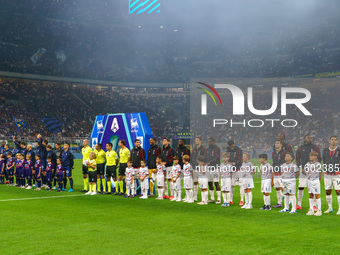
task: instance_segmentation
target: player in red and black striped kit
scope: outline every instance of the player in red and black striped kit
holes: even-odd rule
[[[202,138],[200,137],[196,137],[195,140],[195,146],[192,151],[191,156],[190,163],[191,163],[194,170],[193,173],[194,191],[194,201],[197,201],[198,187],[198,172],[196,171],[195,170],[198,165],[197,160],[198,157],[200,156],[204,156],[205,154],[205,149],[203,145],[202,144]]]
[[[156,160],[159,155],[161,155],[161,151],[160,147],[156,144],[156,139],[154,138],[150,138],[149,143],[150,143],[150,147],[148,151],[147,165],[149,170],[150,190],[150,196],[153,197],[154,191],[154,182],[156,178],[156,174],[157,170]]]
[[[282,170],[281,165],[285,163],[285,159],[286,151],[287,150],[283,149],[283,145],[282,141],[278,139],[278,140],[275,141],[274,149],[272,153],[272,157],[273,163],[272,162],[273,169],[273,173],[274,177],[272,180],[272,186],[276,189],[277,193],[277,201],[278,199],[277,205],[273,206],[275,208],[282,207],[283,194],[282,192],[283,188],[282,177]]]
[[[219,169],[216,167],[220,165],[220,149],[216,144],[215,146],[215,141],[213,138],[209,138],[208,141],[208,146],[205,153],[206,162],[208,167],[212,167],[211,168],[207,170],[209,171],[208,175],[208,179],[209,191],[211,199],[207,201],[209,202],[207,203],[213,203],[215,202],[214,195],[214,188],[213,183],[215,184],[217,195],[217,199],[216,204],[220,204],[221,202],[221,189],[219,183],[219,176],[220,178]]]
[[[297,151],[296,154],[296,163],[297,165],[300,169],[299,183],[298,190],[298,203],[296,207],[297,210],[301,210],[302,201],[304,190],[307,186],[307,176],[301,171],[308,162],[310,161],[309,156],[310,152],[314,151],[318,153],[318,162],[321,162],[321,155],[320,150],[318,146],[313,144],[313,140],[311,136],[312,135],[307,134],[304,138],[304,144],[299,146]],[[316,210],[316,207],[313,209]],[[314,198],[315,200],[315,195]]]
[[[162,155],[162,165],[165,165],[166,169],[166,173],[165,178],[166,179],[168,180],[170,188],[170,199],[174,198],[173,197],[174,192],[173,185],[171,177],[173,161],[173,157],[175,156],[175,151],[171,148],[170,143],[170,139],[168,138],[164,138],[163,141],[163,147],[161,157]],[[164,185],[164,192],[165,192],[163,197],[164,199],[168,199],[169,198],[168,185],[166,180],[165,179]]]
[[[329,141],[330,145],[328,148],[324,148],[323,153],[323,162],[325,174],[324,177],[324,181],[326,193],[326,198],[329,208],[323,213],[329,213],[333,212],[332,205],[332,190],[334,186],[337,197],[339,208],[337,215],[340,215],[340,158],[340,149],[337,145],[338,140],[336,136],[332,136]]]
[[[134,142],[135,147],[132,149],[131,150],[130,159],[132,162],[132,167],[133,167],[135,172],[139,172],[139,168],[141,167],[141,160],[145,160],[145,150],[141,147],[141,143],[139,139],[136,139]],[[136,188],[133,190],[137,191],[137,189],[140,185],[139,186],[139,181],[136,175],[135,174]],[[132,194],[135,195],[137,194]]]
[[[240,195],[241,199],[239,204],[240,206],[244,205],[244,200],[243,202],[244,196],[244,188],[242,187],[242,183],[240,183],[240,179],[239,172],[242,165],[242,161],[243,153],[242,149],[235,145],[235,143],[232,139],[228,141],[228,146],[226,151],[230,156],[229,163],[232,164],[235,174],[234,171],[232,175],[231,192],[231,200],[230,204],[233,204],[233,199],[234,189],[235,185],[240,187]]]

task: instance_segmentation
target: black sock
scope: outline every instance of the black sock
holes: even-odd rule
[[[38,188],[42,187],[41,186],[41,181],[38,180],[37,183]]]
[[[65,190],[66,188],[67,182],[67,178],[66,177],[63,181],[63,184]]]
[[[73,189],[73,178],[69,179],[70,183],[71,189]]]
[[[50,183],[48,185],[51,190],[52,187],[52,182],[48,182]]]
[[[60,190],[62,190],[62,186],[63,184],[64,183],[60,182],[58,184]]]
[[[53,185],[55,188],[56,184],[56,179],[54,179],[53,181]]]
[[[28,180],[27,181],[29,186],[32,186],[32,180],[30,179]]]

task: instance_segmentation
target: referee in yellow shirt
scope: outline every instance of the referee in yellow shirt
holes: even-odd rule
[[[84,164],[84,161],[89,161],[90,159],[89,154],[94,151],[92,149],[89,145],[89,141],[86,139],[84,139],[83,142],[82,154],[83,158],[83,162]],[[83,164],[82,169],[83,176],[84,188],[81,192],[87,192],[88,190],[88,181],[89,183],[88,176],[88,167]]]
[[[116,170],[116,166],[118,162],[118,157],[117,153],[113,150],[112,151],[113,144],[111,143],[107,143],[106,146],[106,172],[108,191],[107,190],[106,194],[111,194],[111,177],[112,177],[115,183],[116,187],[118,187],[118,182],[116,176],[117,174]]]
[[[118,178],[119,182],[119,186],[120,192],[118,192],[118,185],[116,185],[116,190],[115,195],[123,195],[124,193],[123,189],[124,185],[123,179],[125,175],[125,170],[127,166],[127,163],[130,158],[130,150],[124,145],[126,145],[126,141],[124,140],[120,140],[118,144],[119,148],[120,146],[119,155],[120,164],[119,169],[119,176]]]
[[[104,150],[102,150],[102,144],[98,143],[95,147],[96,160],[97,164],[97,191],[102,194],[105,193],[106,193],[106,182],[104,177],[105,167],[105,163],[106,155]],[[101,184],[103,187],[103,192],[101,192]]]

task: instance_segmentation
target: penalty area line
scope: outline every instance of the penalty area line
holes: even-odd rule
[[[0,202],[13,201],[31,200],[40,199],[57,198],[73,197],[83,196],[85,195],[63,195],[61,196],[55,196],[39,197],[24,198],[14,199],[8,199],[0,200]]]

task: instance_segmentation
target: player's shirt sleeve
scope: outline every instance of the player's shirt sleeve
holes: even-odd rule
[[[297,151],[296,154],[296,162],[298,166],[301,166],[302,165],[301,158],[301,146],[299,146]]]

